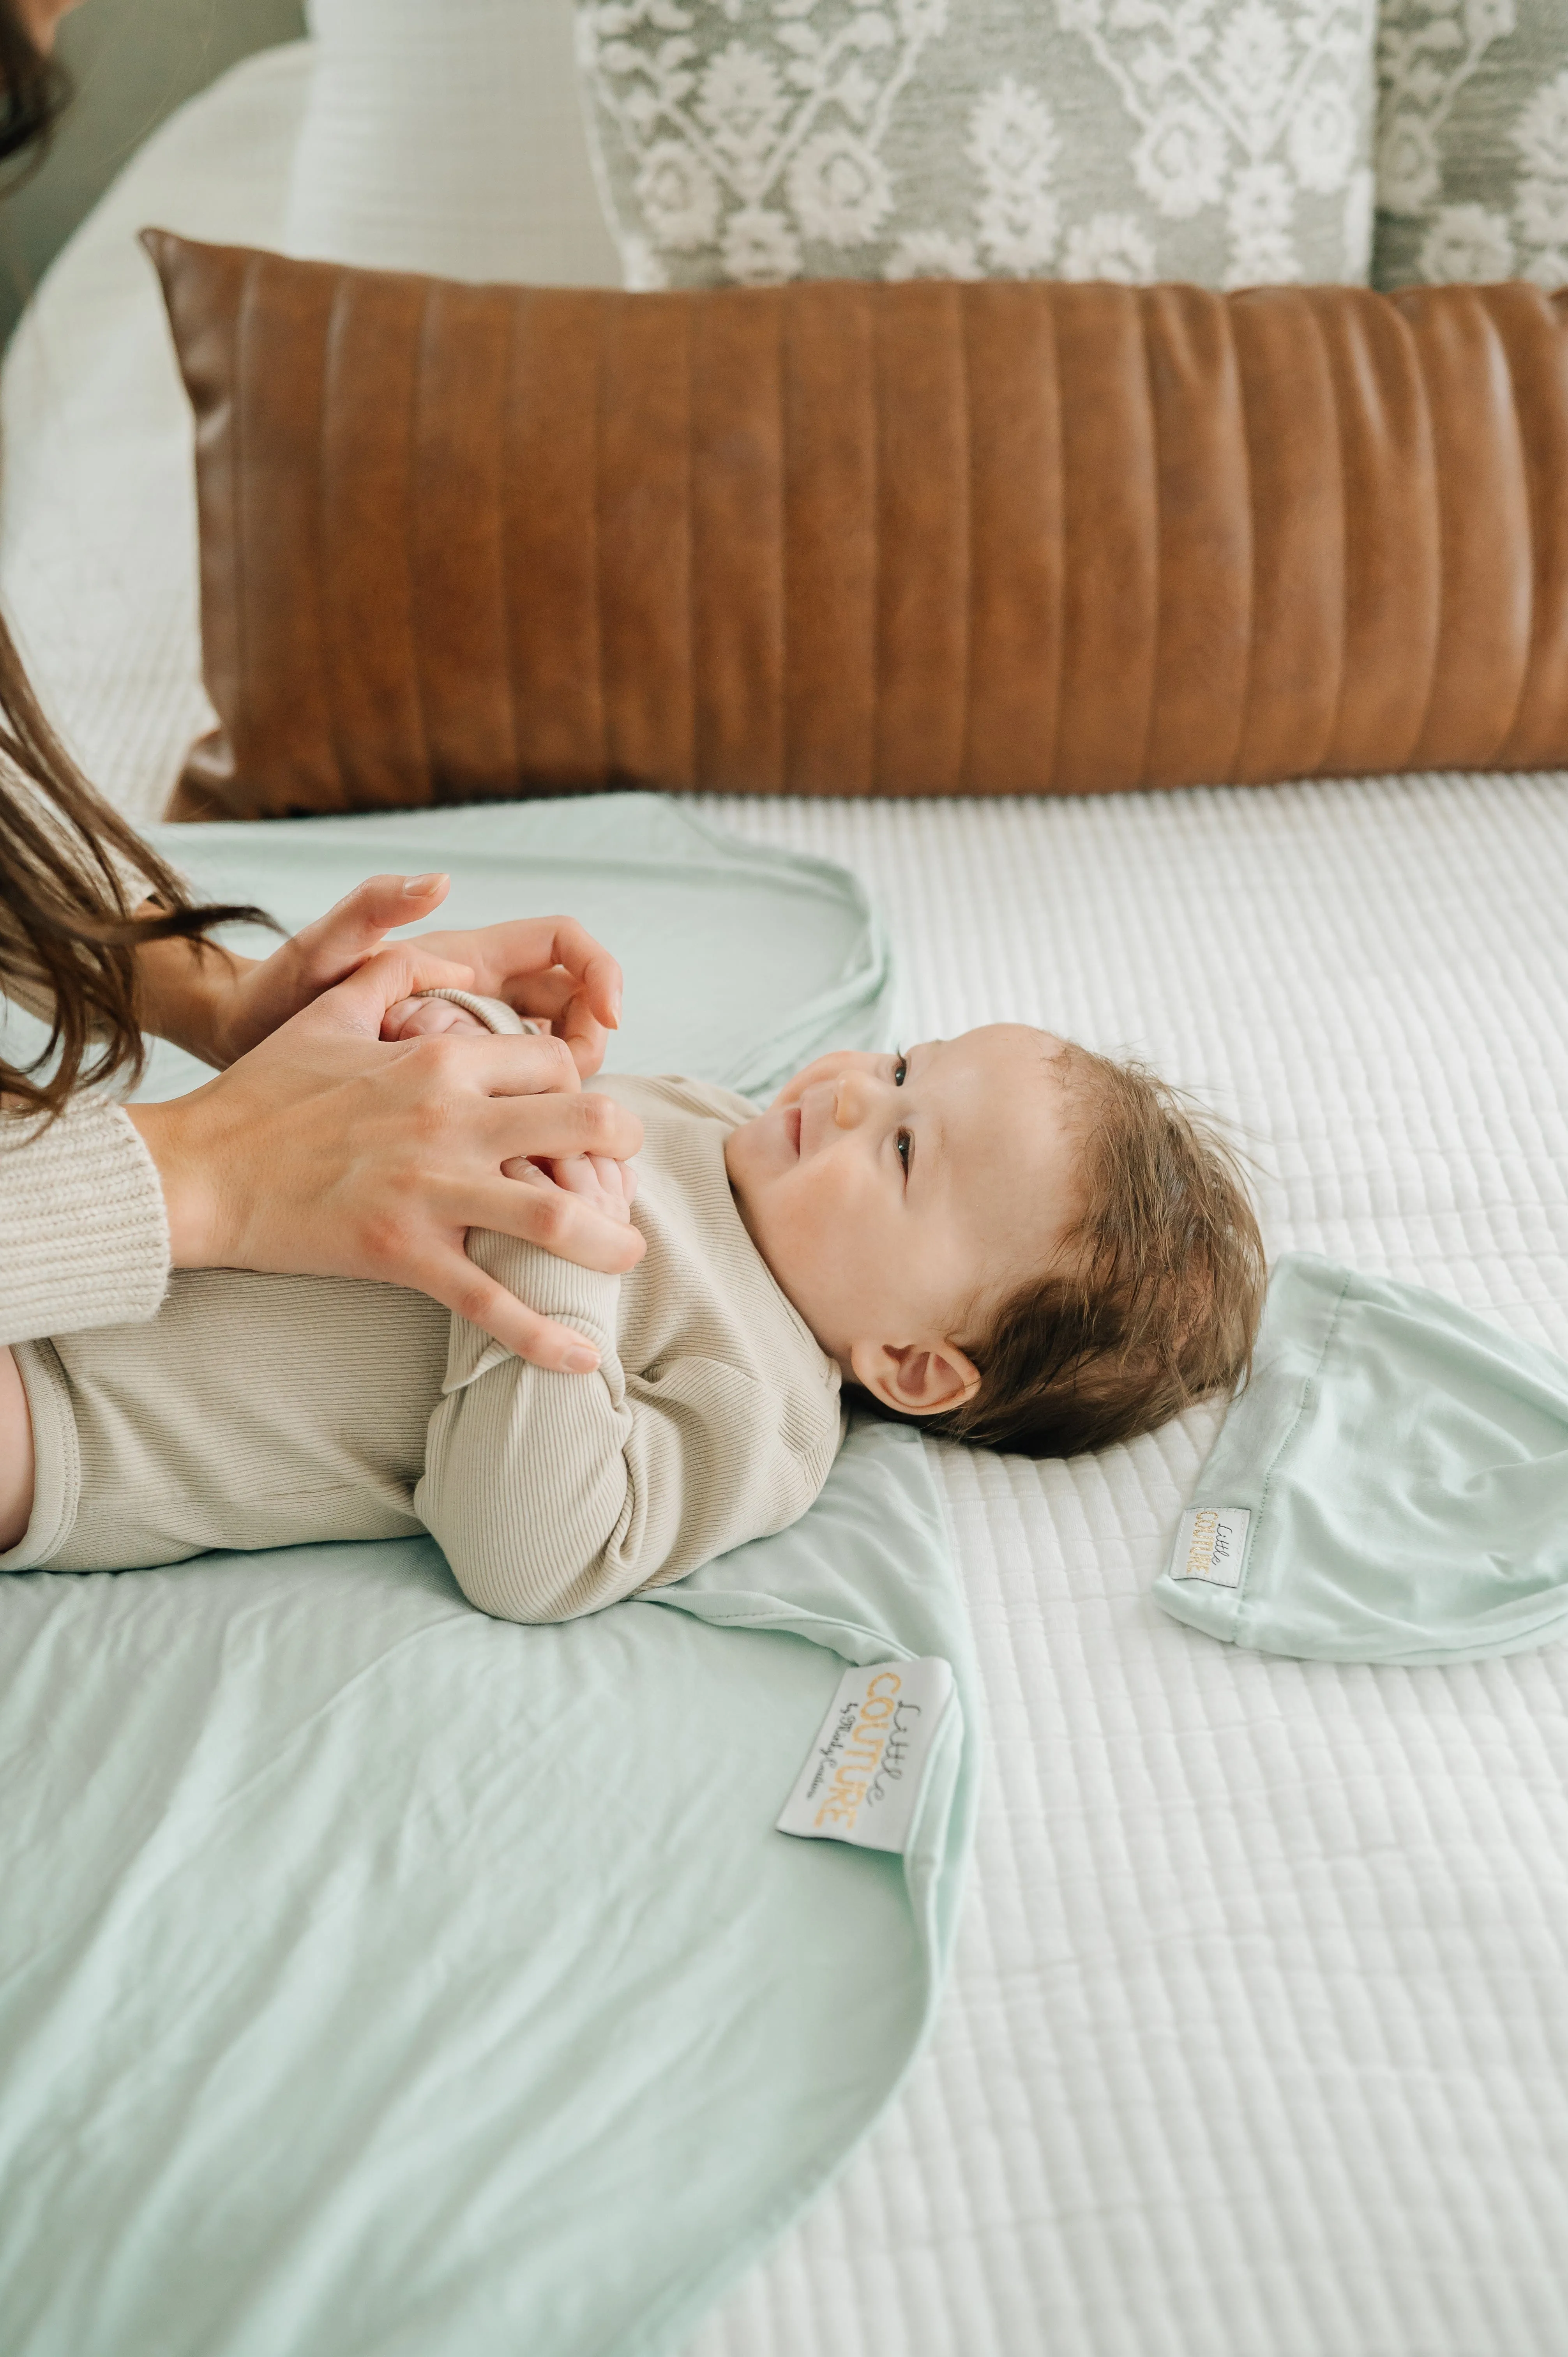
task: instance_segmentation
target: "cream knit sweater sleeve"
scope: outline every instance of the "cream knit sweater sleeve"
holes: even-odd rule
[[[89,1092],[74,1096],[59,1120],[42,1129],[36,1114],[0,1114],[0,1344],[52,1334],[146,1320],[156,1314],[166,1288],[171,1264],[166,1209],[156,1166],[128,1116],[106,1097]],[[55,1002],[46,983],[16,972],[14,962],[5,977],[5,996],[47,1024]],[[133,906],[145,896],[145,880],[115,853],[109,856]],[[61,824],[41,799],[38,813],[47,824]]]
[[[88,1093],[74,1098],[58,1120],[44,1127],[33,1114],[0,1114],[0,1343],[151,1318],[163,1299],[171,1264],[164,1197],[153,1160],[124,1109],[102,1097]]]

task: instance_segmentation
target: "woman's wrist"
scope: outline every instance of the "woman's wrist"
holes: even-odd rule
[[[143,1028],[220,1070],[232,1060],[232,1049],[227,1036],[229,1012],[238,983],[258,963],[212,944],[201,946],[178,937],[145,943],[135,951],[138,1009]]]
[[[165,1103],[128,1104],[124,1109],[154,1163],[163,1192],[173,1266],[184,1268],[229,1265],[219,1212],[219,1196],[203,1156],[193,1149],[191,1106],[203,1091]]]

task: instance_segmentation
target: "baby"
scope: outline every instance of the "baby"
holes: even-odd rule
[[[30,1408],[36,1473],[0,1534],[0,1569],[84,1570],[168,1563],[205,1550],[433,1534],[467,1598],[489,1612],[524,1621],[561,1620],[667,1581],[801,1516],[822,1488],[841,1439],[841,1390],[950,1437],[1037,1454],[1069,1454],[1151,1428],[1204,1394],[1231,1389],[1247,1371],[1264,1287],[1258,1228],[1230,1154],[1175,1094],[1143,1072],[1022,1025],[997,1025],[896,1054],[830,1053],[798,1073],[764,1114],[724,1089],[682,1079],[608,1078],[596,1083],[643,1120],[641,1168],[587,1160],[522,1172],[522,1182],[582,1191],[641,1229],[647,1253],[628,1275],[602,1275],[495,1232],[470,1234],[472,1258],[541,1312],[581,1331],[600,1363],[593,1374],[540,1371],[420,1294],[376,1284],[221,1271],[177,1272],[156,1320],[19,1344],[0,1357],[0,1465],[21,1461]],[[510,1010],[455,993],[394,1009],[389,1033],[465,1025],[516,1028]]]

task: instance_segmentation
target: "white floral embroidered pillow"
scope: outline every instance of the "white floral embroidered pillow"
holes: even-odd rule
[[[1568,0],[1385,0],[1380,31],[1376,275],[1379,285],[1525,277],[1552,288],[1568,282]]]
[[[1370,246],[1374,0],[577,0],[579,49],[604,188],[629,285],[646,286],[778,282],[801,276],[1003,275],[1192,281],[1217,287],[1283,280],[1365,282]]]

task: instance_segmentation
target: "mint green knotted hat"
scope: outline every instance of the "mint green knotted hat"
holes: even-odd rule
[[[1365,1275],[1311,1255],[1288,1254],[1274,1268],[1251,1379],[1230,1409],[1154,1591],[1164,1609],[1212,1637],[1273,1653],[1344,1662],[1432,1665],[1514,1652],[1568,1636],[1568,1367],[1437,1295],[1390,1278]]]

